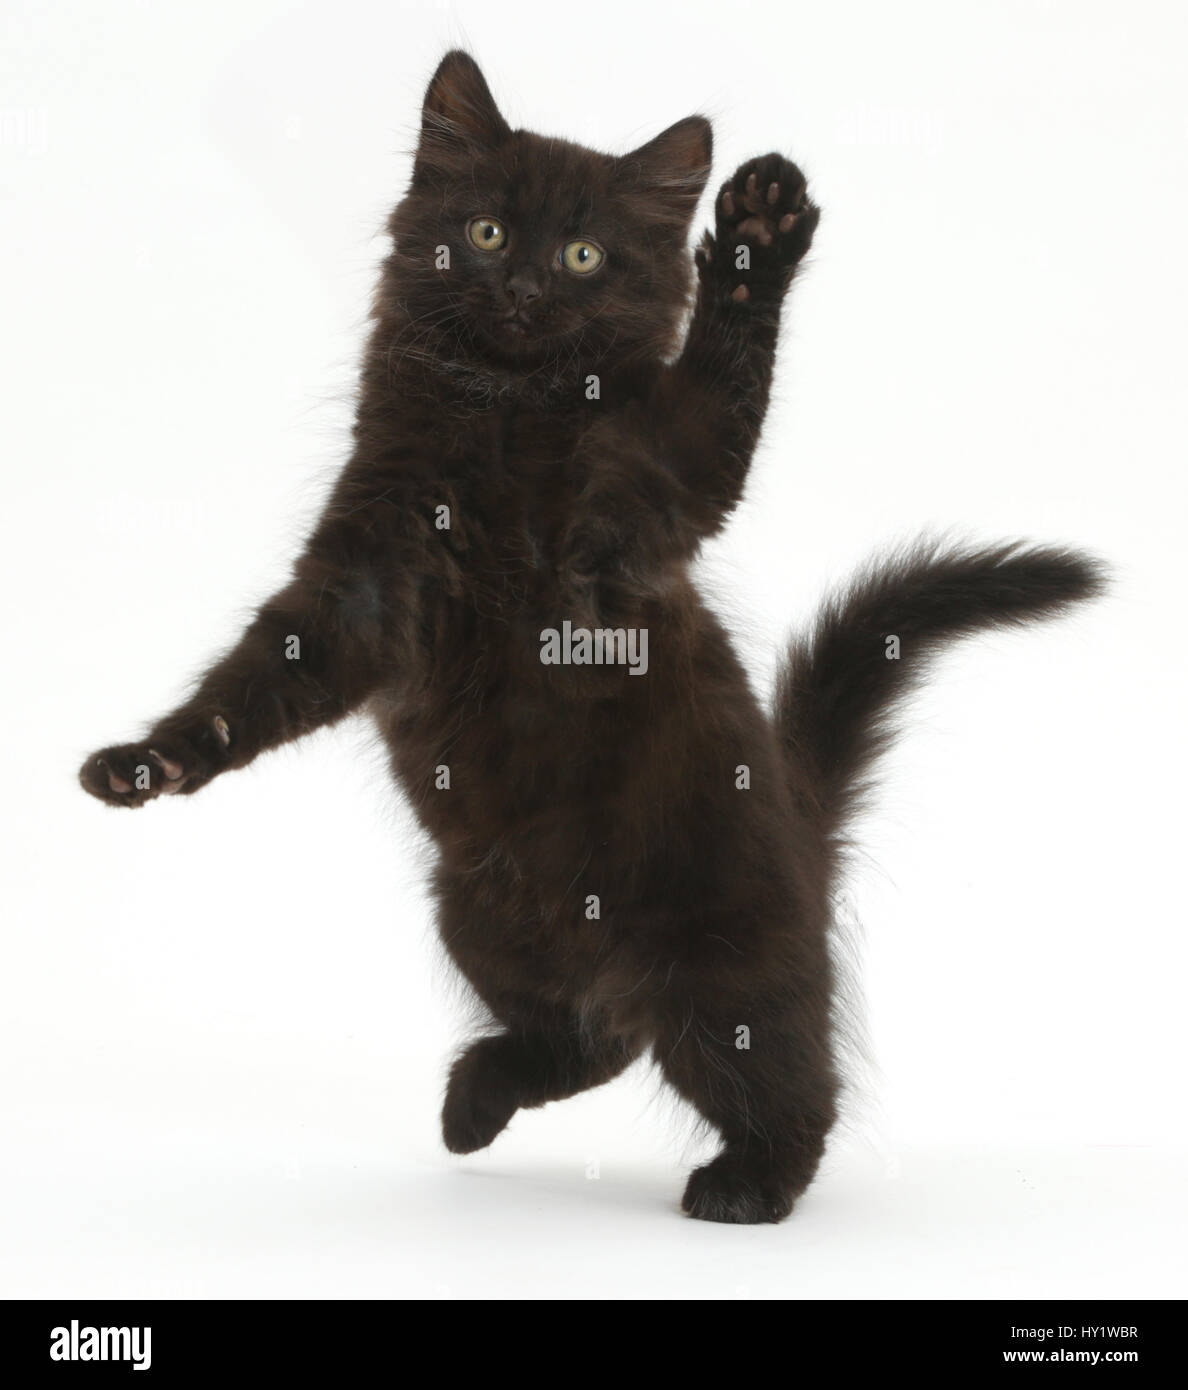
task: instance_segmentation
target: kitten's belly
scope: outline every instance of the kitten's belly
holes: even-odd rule
[[[593,829],[639,768],[652,760],[652,743],[679,713],[679,700],[652,664],[653,636],[603,640],[600,664],[586,659],[600,654],[560,621],[554,626],[543,613],[497,621],[440,643],[431,678],[415,699],[405,701],[388,727],[397,774],[426,825],[446,852],[464,845],[484,853],[492,841],[516,834],[538,834],[561,823]]]
[[[650,612],[647,673],[633,676],[628,665],[550,665],[540,661],[540,615],[488,625],[469,623],[436,650],[431,677],[416,697],[377,706],[375,713],[389,741],[396,773],[440,852],[434,879],[441,936],[456,964],[494,1008],[498,982],[531,979],[533,995],[578,1007],[627,1008],[637,997],[632,987],[664,957],[663,975],[683,950],[722,940],[751,918],[748,894],[779,895],[773,867],[786,840],[784,776],[774,736],[716,619],[686,602],[678,613]],[[748,790],[738,786],[738,768],[748,765]]]
[[[375,711],[392,750],[394,768],[425,827],[437,842],[445,869],[469,872],[495,855],[540,886],[545,898],[572,880],[586,858],[681,856],[683,824],[721,818],[723,844],[748,813],[734,785],[742,763],[769,785],[781,779],[771,729],[718,622],[686,592],[675,612],[657,602],[615,627],[647,629],[645,637],[609,649],[627,660],[589,664],[579,659],[581,641],[548,611],[523,612],[485,623],[461,606],[439,630],[429,678],[418,694]],[[569,661],[541,661],[542,649],[555,658],[557,645],[542,644],[541,632],[555,630]]]

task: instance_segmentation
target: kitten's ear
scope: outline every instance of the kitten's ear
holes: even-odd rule
[[[415,166],[416,173],[434,167],[447,167],[461,155],[471,154],[477,148],[496,145],[510,133],[510,129],[497,107],[481,71],[473,58],[462,50],[451,50],[442,60],[429,84],[423,105],[422,125]]]
[[[712,126],[706,118],[696,115],[679,121],[636,150],[617,160],[621,176],[629,182],[634,193],[649,197],[665,220],[682,229],[688,227],[710,174],[712,163]]]

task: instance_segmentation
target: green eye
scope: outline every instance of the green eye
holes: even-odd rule
[[[486,217],[477,217],[468,224],[468,236],[472,244],[480,250],[493,251],[500,249],[506,241],[507,234],[503,224],[494,218]]]
[[[561,262],[565,268],[578,275],[587,275],[598,269],[604,258],[604,252],[593,242],[586,240],[576,240],[565,244],[561,251]]]

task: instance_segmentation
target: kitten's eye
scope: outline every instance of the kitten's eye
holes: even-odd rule
[[[500,249],[505,243],[507,234],[503,224],[494,218],[486,217],[476,217],[468,224],[468,236],[473,245],[482,251],[493,251]]]
[[[590,274],[598,268],[604,259],[604,252],[593,242],[586,240],[576,240],[568,243],[561,249],[561,261],[565,268],[576,274],[583,275]]]

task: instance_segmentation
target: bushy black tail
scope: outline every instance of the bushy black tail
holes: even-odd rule
[[[867,788],[872,764],[894,735],[892,717],[898,705],[926,677],[930,657],[953,639],[988,627],[1017,625],[1059,614],[1074,604],[1101,594],[1107,585],[1104,568],[1092,558],[1072,550],[1013,543],[973,551],[924,542],[868,568],[825,605],[810,636],[794,642],[776,693],[777,727],[786,743],[794,789],[812,800],[825,835],[835,838]],[[889,659],[892,637],[898,641],[898,659]]]

